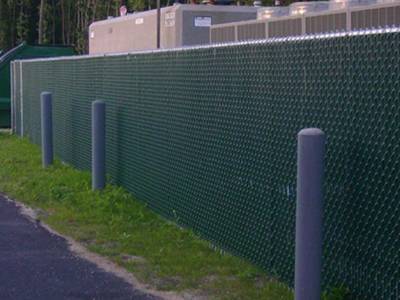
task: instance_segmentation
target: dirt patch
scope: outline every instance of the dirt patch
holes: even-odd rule
[[[89,238],[85,237],[86,238],[82,238],[78,239],[79,242],[86,247],[88,247],[96,244],[96,240],[94,239]]]
[[[120,245],[120,243],[116,241],[109,241],[107,242],[101,242],[97,243],[102,246],[101,247],[108,249],[115,249],[119,247]]]
[[[36,213],[37,218],[41,219],[45,219],[49,217],[51,214],[48,212],[42,209],[36,208],[38,209],[34,209],[35,215]]]
[[[160,290],[167,290],[177,288],[181,283],[181,278],[177,276],[169,277],[159,277],[153,276],[155,277],[151,278],[151,285],[155,287]]]
[[[143,257],[131,255],[125,254],[121,254],[123,255],[120,255],[122,261],[125,262],[139,264],[146,264],[147,262]]]

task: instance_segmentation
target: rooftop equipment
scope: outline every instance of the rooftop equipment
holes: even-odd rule
[[[209,27],[216,24],[220,24],[245,20],[255,20],[257,16],[257,7],[233,6],[199,5],[184,5],[179,4],[161,9],[161,41],[161,48],[172,48],[195,45],[209,44]],[[136,13],[103,21],[95,22],[89,26],[89,54],[100,54],[120,52],[127,52],[156,49],[157,47],[157,38],[156,34],[157,14],[156,9],[144,12]]]
[[[372,5],[374,4],[396,2],[396,0],[331,0],[330,3],[330,9],[340,9],[348,7],[354,7]]]
[[[275,7],[265,7],[259,8],[258,12],[257,13],[257,19],[260,20],[273,18],[278,17],[288,16],[289,14],[289,7],[283,7],[277,6]]]
[[[329,2],[327,1],[315,1],[313,2],[296,2],[290,5],[289,8],[289,15],[294,16],[302,15],[308,13],[312,13],[324,11],[329,9]]]
[[[286,8],[287,10],[280,10],[282,7],[274,7],[260,8],[258,12],[258,20],[246,21],[210,26],[210,43],[220,43],[261,39],[304,35],[367,29],[396,26],[400,26],[400,0],[354,0],[348,1],[336,0],[328,2],[301,2],[295,3]]]

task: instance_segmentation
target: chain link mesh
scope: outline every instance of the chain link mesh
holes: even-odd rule
[[[54,130],[55,152],[63,160],[81,169],[90,169],[90,105],[96,98],[107,102],[107,171],[113,183],[123,186],[158,213],[183,225],[190,227],[214,244],[249,260],[288,283],[293,285],[294,269],[295,188],[296,179],[296,133],[304,127],[320,127],[328,134],[325,193],[326,197],[323,284],[325,288],[345,284],[360,298],[375,299],[399,299],[400,223],[400,124],[400,32],[242,44],[204,48],[112,56],[22,63],[22,85],[24,134],[36,143],[40,143],[40,116],[39,93],[45,89],[54,93]]]

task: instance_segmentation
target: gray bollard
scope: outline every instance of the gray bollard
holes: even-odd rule
[[[104,189],[106,180],[105,177],[105,106],[105,102],[97,100],[92,103],[92,190]]]
[[[316,128],[308,128],[300,131],[298,135],[298,158],[297,183],[296,234],[295,267],[295,300],[321,300],[321,271],[322,263],[323,223],[323,182],[324,168],[325,146],[326,140],[324,132]]]
[[[44,168],[46,168],[53,163],[53,140],[52,117],[52,94],[48,92],[41,92],[41,121],[42,155],[42,164]]]

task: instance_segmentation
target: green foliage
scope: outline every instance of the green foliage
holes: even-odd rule
[[[90,173],[78,171],[57,161],[53,167],[45,170],[41,169],[40,153],[38,148],[23,140],[2,134],[0,140],[0,190],[42,211],[42,219],[61,232],[69,235],[84,244],[89,249],[106,256],[130,270],[141,280],[160,290],[199,290],[217,298],[225,298],[226,293],[238,299],[292,299],[292,291],[285,285],[274,281],[261,271],[238,258],[213,250],[208,243],[200,239],[190,230],[183,229],[151,212],[145,205],[135,199],[121,187],[109,186],[102,192],[91,192]]]
[[[330,291],[324,293],[322,299],[323,300],[350,300],[352,299],[350,291],[346,287],[342,286],[331,289]]]

